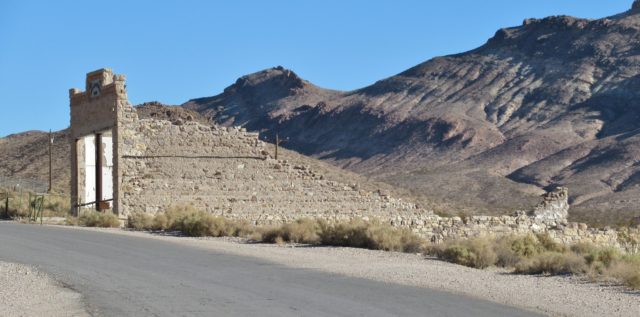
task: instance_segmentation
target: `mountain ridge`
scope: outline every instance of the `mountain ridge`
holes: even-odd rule
[[[570,186],[576,219],[604,222],[639,215],[636,209],[640,168],[637,146],[640,111],[640,4],[636,1],[630,11],[600,19],[585,19],[563,16],[524,20],[521,26],[500,29],[482,46],[462,53],[434,58],[363,88],[344,92],[319,88],[282,67],[268,69],[245,76],[220,94],[206,99],[190,100],[181,106],[199,112],[221,125],[241,125],[250,130],[262,132],[266,139],[273,139],[276,133],[289,141],[284,146],[349,169],[414,191],[430,199],[443,199],[470,213],[496,213],[526,205],[546,188],[559,185]],[[292,73],[295,77],[290,83],[286,80]],[[259,85],[251,85],[258,78],[262,79]]]

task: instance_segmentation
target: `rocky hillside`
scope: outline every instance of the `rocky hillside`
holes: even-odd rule
[[[41,131],[30,131],[11,135],[0,139],[0,187],[6,183],[13,183],[17,180],[23,182],[27,188],[33,183],[38,184],[37,189],[48,184],[48,133]],[[54,192],[69,193],[70,168],[69,151],[69,138],[68,129],[54,132],[54,141],[52,149],[53,182]],[[155,118],[171,121],[175,123],[189,121],[195,121],[209,125],[209,120],[197,113],[183,108],[167,106],[156,102],[149,102],[136,106],[140,118]]]
[[[25,189],[45,191],[48,185],[48,133],[40,131],[29,131],[0,138],[0,189],[4,186],[14,186],[18,184]],[[417,202],[422,209],[432,209],[433,205],[412,195],[410,191],[372,180],[358,174],[341,169],[329,164],[286,149],[280,148],[278,158],[287,160],[292,164],[301,165],[320,173],[328,180],[352,185],[371,192],[376,191],[409,201]],[[69,148],[69,138],[68,129],[53,133],[54,141],[52,149],[53,183],[53,188],[56,193],[69,194],[70,171]],[[151,118],[170,121],[175,124],[180,124],[190,121],[194,121],[204,124],[210,124],[210,120],[196,112],[176,106],[169,106],[156,102],[148,102],[135,106],[140,118]],[[274,146],[270,145],[265,149],[272,157],[275,153]]]
[[[453,209],[473,213],[496,213],[531,204],[546,186],[563,185],[570,188],[574,220],[613,223],[640,214],[640,83],[640,1],[636,1],[631,10],[615,16],[594,20],[562,16],[525,20],[521,26],[501,29],[481,47],[461,54],[435,58],[396,75],[359,90],[345,92],[322,89],[302,79],[290,70],[278,67],[242,77],[217,96],[192,100],[182,105],[224,125],[239,125],[264,133],[265,138],[272,139],[277,131],[285,141],[284,146],[370,176],[413,190],[417,195],[450,204]]]

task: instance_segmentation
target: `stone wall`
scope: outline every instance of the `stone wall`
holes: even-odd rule
[[[120,165],[122,171],[121,186],[121,216],[127,217],[131,212],[140,211],[154,213],[176,204],[191,204],[200,209],[219,215],[257,220],[264,219],[287,221],[302,217],[331,217],[376,216],[391,217],[399,214],[407,217],[419,214],[431,214],[431,212],[420,210],[414,205],[378,192],[369,192],[361,190],[356,186],[328,180],[307,166],[271,158],[265,150],[263,142],[259,140],[257,133],[248,132],[240,128],[211,127],[192,122],[176,125],[164,120],[143,119],[134,121],[121,130],[127,130],[121,149]]]
[[[245,220],[257,225],[271,225],[289,222],[301,218],[316,218],[333,222],[357,219],[371,220],[375,218],[397,227],[408,228],[432,242],[480,236],[496,236],[514,234],[547,233],[558,242],[568,244],[585,241],[622,248],[633,248],[620,242],[618,231],[611,229],[592,229],[583,224],[566,222],[569,209],[567,188],[558,188],[544,195],[540,204],[528,211],[518,211],[512,216],[441,217],[429,211],[421,210],[414,205],[378,192],[362,191],[355,186],[327,180],[319,173],[297,163],[272,159],[265,150],[263,142],[258,139],[258,135],[239,128],[208,127],[194,122],[176,125],[168,121],[148,119],[136,120],[127,124],[120,164],[122,168],[121,199],[121,214],[125,216],[136,211],[155,213],[177,204],[189,204],[199,209],[229,218]]]
[[[433,214],[408,214],[377,215],[371,216],[359,214],[341,215],[308,215],[312,218],[319,218],[331,222],[359,219],[370,220],[375,217],[380,221],[390,223],[392,226],[409,229],[432,242],[439,243],[449,240],[464,239],[483,236],[494,237],[510,235],[517,235],[546,233],[557,242],[567,245],[571,245],[580,242],[589,242],[599,245],[616,247],[634,253],[639,253],[640,229],[636,228],[627,229],[597,228],[590,228],[584,223],[567,222],[567,218],[569,209],[567,188],[559,187],[543,196],[543,201],[529,212],[523,211],[516,211],[513,216],[506,215],[499,216],[443,217]],[[258,225],[272,225],[294,220],[289,217],[269,216],[256,217],[245,215],[235,215],[241,219],[247,220]]]

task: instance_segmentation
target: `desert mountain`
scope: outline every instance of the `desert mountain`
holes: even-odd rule
[[[636,1],[631,10],[614,16],[593,20],[562,16],[525,20],[521,26],[501,29],[483,46],[461,54],[435,58],[370,86],[352,91],[337,91],[319,88],[281,66],[242,77],[217,96],[189,100],[183,107],[197,111],[218,124],[237,125],[261,132],[270,140],[277,132],[285,141],[284,146],[366,175],[412,190],[419,196],[443,202],[468,213],[496,213],[528,205],[547,187],[562,185],[570,187],[574,220],[611,223],[639,215],[640,187],[640,1]]]
[[[48,142],[49,134],[41,131],[29,131],[0,138],[0,188],[7,186],[19,186],[28,190],[44,191],[48,186]],[[370,191],[380,191],[390,194],[394,197],[419,202],[423,208],[430,208],[432,204],[420,200],[420,198],[412,196],[411,192],[369,179],[358,174],[341,169],[329,164],[286,149],[280,149],[278,157],[287,160],[293,164],[306,166],[322,175],[327,179],[347,184],[356,184],[362,189]],[[68,195],[70,182],[69,137],[68,129],[53,133],[54,139],[52,149],[53,191]],[[135,107],[140,118],[151,118],[161,120],[167,120],[179,125],[189,121],[193,121],[208,125],[212,123],[207,118],[194,111],[175,106],[169,106],[156,102],[146,102]],[[273,155],[274,148],[267,146],[266,150]]]

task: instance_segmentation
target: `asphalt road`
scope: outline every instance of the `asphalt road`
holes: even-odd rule
[[[164,241],[69,228],[18,224],[9,222],[0,222],[0,261],[13,262],[35,265],[83,295],[90,313],[97,316],[478,316],[538,316],[533,313],[481,300],[428,289],[403,286],[300,269],[293,269],[255,258],[230,255]]]

